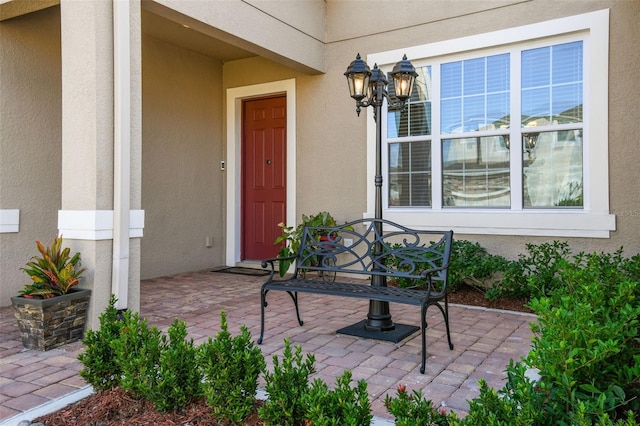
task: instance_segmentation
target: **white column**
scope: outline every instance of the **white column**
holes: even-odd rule
[[[88,328],[99,327],[98,317],[107,305],[111,294],[112,244],[111,239],[74,239],[64,233],[68,226],[64,218],[69,216],[71,211],[82,217],[96,217],[94,233],[100,234],[103,218],[113,210],[113,139],[113,109],[113,9],[111,0],[76,1],[72,0],[61,0],[62,90],[62,188],[59,227],[67,245],[81,253],[83,265],[87,268],[80,286],[92,289]]]

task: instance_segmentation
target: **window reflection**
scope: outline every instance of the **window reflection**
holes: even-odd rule
[[[499,136],[447,139],[442,141],[443,155],[443,207],[501,207],[505,208],[510,206],[510,182],[509,151],[505,145],[503,138]]]
[[[550,124],[580,123],[583,119],[582,109],[583,101],[583,82],[582,41],[522,51],[522,125],[525,126],[532,121],[543,121]]]
[[[528,208],[543,207],[583,207],[583,154],[582,129],[565,131],[543,132],[539,134],[535,146],[527,152],[524,149],[523,164],[523,190],[524,206]]]
[[[509,98],[510,88],[510,54],[505,54],[447,63],[441,65],[442,82],[441,113],[441,121],[442,133],[448,134],[455,133],[472,132],[496,128],[509,124],[510,102]]]

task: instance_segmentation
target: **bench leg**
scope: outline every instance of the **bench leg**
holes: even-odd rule
[[[292,299],[293,300],[296,312],[297,319],[300,326],[304,324],[300,317],[298,303],[298,293],[296,292],[287,291],[287,292]]]
[[[423,305],[421,308],[421,332],[422,354],[422,361],[420,369],[420,373],[423,374],[425,373],[426,363],[426,334],[427,324],[426,317],[428,305]]]
[[[424,374],[426,365],[426,336],[427,322],[426,320],[427,310],[430,305],[436,305],[443,315],[445,322],[447,337],[450,350],[454,349],[450,334],[449,318],[448,313],[448,301],[446,296],[444,302],[444,307],[437,301],[429,303],[422,307],[421,318],[422,316],[421,332],[422,330],[422,364],[420,370],[421,373]]]
[[[262,344],[263,340],[264,331],[265,315],[265,307],[267,306],[266,297],[268,290],[261,289],[261,326],[259,339],[257,341],[258,344]]]
[[[448,308],[448,299],[446,295],[445,296],[444,303],[445,305],[444,310],[444,314],[446,329],[450,350],[453,350],[454,346],[451,340],[450,331],[449,321]]]
[[[449,346],[452,351],[454,347],[454,346],[451,339],[450,332],[449,320],[448,309],[448,301],[446,297],[445,296],[444,303],[444,309],[443,306],[437,301],[430,304],[432,304],[438,307],[438,308],[441,312],[445,321],[446,330],[448,341]]]

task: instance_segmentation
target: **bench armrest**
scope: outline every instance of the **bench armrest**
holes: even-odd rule
[[[431,292],[435,292],[432,285],[432,276],[442,271],[448,270],[449,264],[435,268],[428,269],[421,272],[421,279],[425,281],[428,285],[428,290],[431,294]],[[442,289],[446,291],[446,288]],[[446,281],[445,279],[445,283],[446,285]]]
[[[270,275],[267,281],[272,281],[275,273],[275,264],[276,262],[280,263],[282,261],[289,261],[291,262],[296,259],[297,256],[293,255],[292,256],[282,257],[271,258],[262,260],[261,267],[265,269],[270,268]],[[282,278],[287,271],[279,271]]]

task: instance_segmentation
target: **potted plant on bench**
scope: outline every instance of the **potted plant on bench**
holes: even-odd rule
[[[57,236],[48,248],[38,241],[36,243],[40,256],[35,256],[22,269],[31,279],[32,283],[26,285],[19,295],[11,298],[12,303],[25,348],[45,351],[79,339],[83,336],[91,291],[87,289],[76,289],[81,276],[85,269],[81,267],[80,252],[70,256],[70,248],[62,248],[62,236]]]
[[[308,216],[303,214],[301,223],[295,228],[291,226],[286,226],[283,222],[277,225],[282,228],[282,235],[275,240],[274,244],[281,245],[280,251],[278,255],[279,261],[279,273],[281,277],[285,275],[293,261],[292,256],[296,255],[299,249],[303,231],[305,227],[324,227],[328,228],[336,226],[337,223],[334,217],[327,211],[322,211],[314,215]],[[323,235],[315,235],[314,237],[321,239]]]

